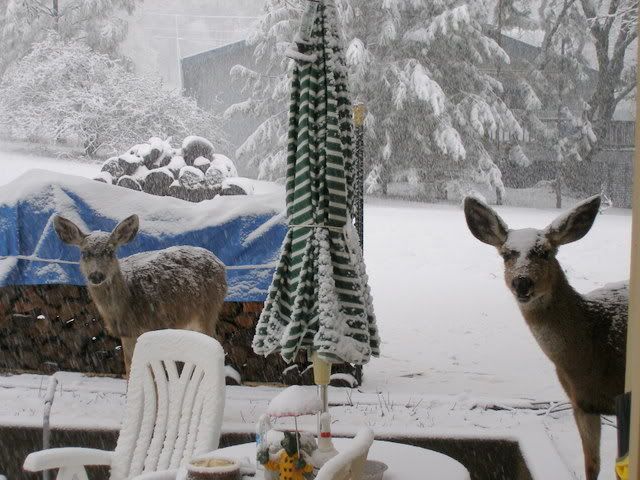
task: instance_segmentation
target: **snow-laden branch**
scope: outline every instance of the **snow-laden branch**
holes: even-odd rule
[[[416,28],[407,32],[404,36],[405,40],[417,42],[422,44],[429,45],[434,41],[437,36],[446,36],[450,30],[459,31],[464,27],[470,25],[471,19],[467,5],[462,5],[450,10],[445,11],[439,15],[433,17],[428,27],[424,27]]]

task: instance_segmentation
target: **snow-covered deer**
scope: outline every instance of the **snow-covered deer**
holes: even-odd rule
[[[80,268],[86,280],[89,294],[101,315],[110,334],[121,338],[126,369],[128,374],[137,337],[147,331],[172,328],[192,330],[215,336],[217,320],[227,292],[225,266],[214,254],[203,248],[189,246],[171,247],[166,249],[136,254],[120,260],[116,256],[117,248],[133,240],[139,229],[139,220],[136,214],[120,222],[111,233],[98,231],[87,234],[69,220],[60,216],[54,217],[54,227],[62,242],[79,247],[81,253]]]
[[[558,217],[544,231],[530,228],[510,230],[495,211],[480,201],[471,197],[465,198],[464,207],[467,224],[473,235],[481,241],[497,248],[504,260],[506,284],[516,299],[521,312],[540,347],[555,366],[558,378],[572,404],[576,423],[582,440],[587,480],[597,480],[600,467],[599,449],[601,428],[600,414],[614,414],[614,397],[624,392],[626,336],[628,312],[628,282],[608,285],[584,295],[579,294],[570,285],[556,257],[558,246],[579,240],[585,236],[592,226],[600,206],[600,196],[595,196],[584,201],[568,212]]]

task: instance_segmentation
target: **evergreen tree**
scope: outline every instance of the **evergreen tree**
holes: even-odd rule
[[[96,51],[108,54],[113,57],[118,56],[118,46],[126,35],[127,25],[125,15],[132,13],[139,0],[6,0],[4,12],[0,11],[0,42],[3,47],[0,51],[0,76],[5,71],[9,64],[23,57],[34,43],[43,40],[49,30],[54,30],[64,39],[80,40]]]
[[[245,89],[250,96],[246,101],[233,105],[225,112],[225,116],[239,115],[254,116],[262,121],[258,127],[237,150],[236,157],[245,163],[259,168],[258,177],[266,179],[283,180],[285,175],[288,120],[289,81],[287,73],[291,60],[283,54],[292,41],[299,25],[299,19],[304,10],[306,0],[265,0],[264,13],[247,41],[253,46],[256,65],[237,65],[231,69],[231,75],[246,83]]]
[[[509,59],[495,41],[484,33],[482,26],[488,22],[489,6],[482,0],[463,1],[457,0],[342,0],[339,5],[345,31],[346,54],[353,98],[366,103],[368,112],[365,124],[367,135],[367,157],[370,171],[378,172],[383,189],[392,174],[411,168],[420,180],[441,184],[451,180],[482,180],[502,190],[501,174],[485,147],[485,138],[499,129],[505,132],[520,134],[521,128],[516,118],[501,98],[502,86],[485,66],[497,62],[507,63]],[[283,174],[287,121],[288,80],[286,76],[287,60],[282,52],[295,35],[305,0],[267,0],[264,14],[250,42],[255,48],[255,58],[267,64],[266,70],[260,71],[252,66],[236,66],[232,72],[246,80],[250,99],[230,108],[228,114],[242,113],[256,115],[265,120],[238,150],[238,156],[259,165],[261,177],[277,178]]]
[[[199,108],[194,100],[164,88],[158,76],[147,76],[129,71],[120,61],[95,51],[78,40],[63,40],[53,31],[43,41],[35,43],[28,54],[9,68],[0,82],[0,130],[11,139],[53,143],[64,142],[68,144],[82,146],[86,155],[91,156],[98,152],[119,153],[151,137],[157,136],[178,141],[190,135],[198,135],[209,139],[219,148],[226,147],[219,118]]]

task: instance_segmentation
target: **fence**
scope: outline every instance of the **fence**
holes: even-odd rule
[[[635,141],[635,121],[618,121],[614,120],[611,123],[603,140],[602,148],[607,149],[633,149]],[[525,125],[520,134],[514,135],[510,132],[499,129],[495,132],[487,136],[491,141],[503,143],[507,142],[516,141],[522,144],[539,143],[544,143],[545,140],[538,138],[532,133],[530,128]],[[556,128],[558,120],[554,118],[547,118],[540,121],[551,128]]]

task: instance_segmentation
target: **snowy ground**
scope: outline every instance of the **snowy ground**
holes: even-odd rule
[[[44,154],[40,155],[35,155],[25,152],[25,146],[17,143],[0,142],[0,186],[10,182],[27,171],[33,169],[44,169],[64,173],[71,173],[87,177],[94,177],[100,170],[100,162],[76,161],[63,157],[57,158],[53,158]]]
[[[365,382],[360,392],[333,390],[329,398],[338,405],[333,408],[337,432],[352,432],[358,424],[368,424],[378,432],[461,435],[501,435],[505,432],[515,437],[531,438],[543,431],[571,474],[543,478],[583,478],[582,453],[570,409],[534,410],[533,402],[562,402],[566,400],[551,366],[533,340],[502,280],[502,263],[494,249],[475,240],[467,230],[460,206],[420,204],[402,201],[370,199],[365,209],[365,253],[382,341],[382,356],[365,367]],[[628,277],[630,242],[630,211],[610,209],[598,218],[592,231],[581,241],[561,248],[559,259],[574,286],[582,292]],[[61,374],[61,392],[53,406],[52,425],[89,425],[117,428],[121,417],[125,386],[122,380],[83,377],[76,374]],[[40,424],[46,379],[35,375],[0,377],[0,424]],[[277,389],[235,387],[228,389],[224,425],[225,431],[253,430],[253,424]],[[503,207],[498,210],[511,227],[544,227],[558,212],[554,210]],[[606,422],[603,431],[603,479],[614,478],[612,468],[615,451],[615,429]],[[16,175],[1,168],[0,185]],[[16,156],[0,155],[0,166]],[[498,404],[505,409],[472,408]],[[82,175],[86,167],[67,166]],[[19,169],[28,161],[21,157]]]

